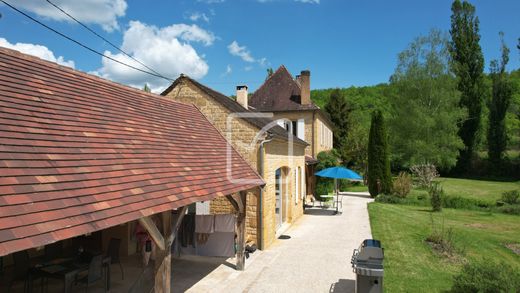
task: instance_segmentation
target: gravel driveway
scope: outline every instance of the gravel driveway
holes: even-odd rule
[[[246,260],[246,270],[242,272],[237,272],[229,266],[222,265],[191,287],[189,292],[354,292],[354,283],[355,275],[352,271],[350,261],[353,249],[358,247],[363,240],[371,237],[371,232],[367,207],[367,203],[372,201],[366,193],[351,193],[343,198],[343,213],[339,215],[332,215],[332,211],[319,208],[308,209],[306,213],[283,234],[290,236],[290,239],[278,240],[267,250],[255,253],[250,259]]]

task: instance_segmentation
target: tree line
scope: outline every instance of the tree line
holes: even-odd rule
[[[370,155],[387,153],[393,170],[401,170],[419,164],[433,164],[443,172],[455,176],[488,176],[519,177],[520,170],[520,70],[506,71],[511,52],[504,41],[504,34],[497,31],[497,53],[500,57],[489,62],[489,74],[484,74],[485,62],[480,44],[479,22],[475,7],[467,1],[456,0],[452,3],[451,28],[448,33],[433,29],[426,35],[417,37],[398,56],[398,64],[388,83],[369,87],[317,90],[311,92],[313,101],[324,108],[334,123],[334,145],[338,156],[343,164],[364,173],[385,174],[384,159],[374,160]],[[373,142],[379,143],[383,139],[388,151],[372,146]],[[381,121],[385,132],[373,130],[379,126],[370,125]],[[371,164],[384,164],[370,171]],[[376,132],[386,137],[373,139]],[[381,179],[379,189],[385,181]],[[518,48],[520,54],[520,38]]]

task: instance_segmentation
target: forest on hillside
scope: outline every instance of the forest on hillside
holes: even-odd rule
[[[334,90],[338,90],[345,99],[349,109],[348,120],[349,145],[348,149],[349,161],[346,165],[362,172],[365,163],[371,117],[374,110],[381,110],[388,120],[397,113],[393,112],[394,102],[398,100],[399,92],[398,86],[391,82],[370,86],[341,88],[317,89],[311,91],[311,98],[315,104],[324,110]],[[520,163],[520,69],[509,72],[509,78],[514,86],[514,93],[507,111],[505,125],[506,123],[507,144],[505,158],[509,161],[518,164]],[[487,159],[487,148],[486,130],[488,126],[489,103],[491,99],[491,79],[490,74],[485,74],[485,83],[487,88],[483,103],[482,120],[479,133],[477,148],[478,157],[483,160]],[[391,155],[392,169],[397,170],[406,168],[397,162]],[[473,175],[488,177],[480,173]],[[389,136],[393,135],[391,126]],[[392,149],[392,142],[389,147]]]

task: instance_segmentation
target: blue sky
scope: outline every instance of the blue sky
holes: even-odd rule
[[[253,91],[264,81],[267,67],[276,68],[283,63],[294,75],[303,69],[311,69],[311,88],[320,88],[371,85],[387,81],[394,70],[398,54],[417,36],[428,33],[431,28],[449,30],[451,0],[426,1],[400,0],[396,1],[306,0],[256,0],[128,1],[123,0],[79,1],[53,0],[70,13],[88,24],[102,35],[163,75],[175,78],[182,71],[213,88],[231,95],[236,84],[247,84]],[[123,83],[141,87],[147,81],[156,92],[167,86],[168,82],[115,65],[50,32],[0,4],[0,45],[13,47],[52,60]],[[480,21],[481,39],[487,70],[490,60],[500,55],[498,31],[504,31],[507,44],[511,49],[510,70],[520,68],[520,54],[516,48],[517,40],[520,36],[520,0],[498,0],[494,1],[471,1],[476,7]],[[20,1],[6,0],[38,19],[96,49],[118,59],[129,62],[115,50],[74,23],[64,20],[64,16],[43,0],[30,0]]]

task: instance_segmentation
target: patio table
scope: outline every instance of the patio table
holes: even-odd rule
[[[326,194],[328,195],[321,195],[319,196],[321,200],[320,201],[320,206],[324,207],[323,206],[323,200],[325,199],[333,199],[334,195],[330,195]],[[328,200],[327,201],[328,203]]]
[[[32,271],[29,275],[29,292],[32,292],[32,280],[31,275],[36,274],[47,278],[62,279],[64,283],[63,292],[67,293],[71,292],[71,287],[73,282],[78,274],[85,271],[88,271],[89,267],[89,263],[80,261],[75,258],[61,258],[42,264],[38,265],[32,269]],[[111,259],[109,256],[105,256],[102,261],[105,273],[105,287],[108,292],[110,289],[110,267]]]

